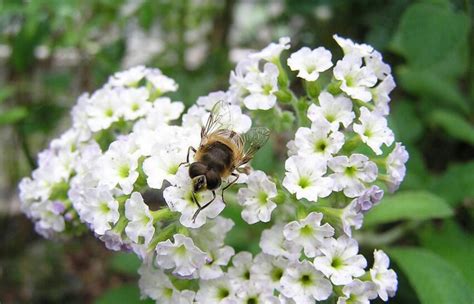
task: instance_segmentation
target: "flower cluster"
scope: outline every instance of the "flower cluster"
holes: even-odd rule
[[[113,178],[111,172],[112,166],[103,166],[107,170],[99,173],[98,168],[93,164],[101,153],[101,147],[105,148],[111,140],[129,133],[134,123],[143,117],[150,116],[158,110],[156,104],[160,103],[160,113],[167,112],[166,120],[177,119],[184,108],[183,103],[172,103],[168,97],[159,97],[164,93],[177,90],[177,84],[170,78],[164,75],[157,69],[148,69],[142,66],[138,66],[126,72],[117,73],[111,77],[106,85],[91,95],[85,94],[79,97],[76,106],[71,110],[72,122],[72,127],[61,135],[58,139],[53,140],[48,148],[40,153],[38,159],[38,168],[33,171],[32,178],[24,178],[19,185],[22,211],[34,221],[37,232],[47,238],[76,234],[83,230],[81,222],[86,222],[77,215],[82,210],[72,205],[72,196],[68,194],[74,184],[78,184],[78,179],[92,183],[88,180],[90,174],[96,174],[109,173],[107,178]],[[118,212],[113,215],[108,213],[109,219],[105,223],[100,222],[102,218],[96,220],[101,230],[116,218],[118,218]],[[101,193],[100,199],[106,201],[107,193]],[[117,211],[111,202],[109,207]],[[104,207],[96,204],[96,210]],[[129,186],[134,182],[129,178]],[[87,208],[84,212],[92,213]]]
[[[334,63],[331,52],[322,47],[312,50],[306,46],[289,55],[285,65],[282,60],[283,53],[290,49],[290,38],[283,38],[242,60],[230,74],[229,89],[201,97],[184,113],[184,105],[162,95],[177,89],[176,83],[158,70],[139,67],[115,74],[105,86],[91,95],[82,95],[73,111],[73,127],[39,156],[39,168],[19,185],[24,212],[35,221],[37,230],[47,237],[79,231],[79,227],[87,227],[112,250],[132,250],[144,261],[139,271],[141,294],[162,303],[312,303],[332,298],[339,303],[366,303],[378,297],[385,301],[396,293],[397,278],[384,251],[374,250],[374,264],[367,270],[367,260],[360,254],[357,241],[352,238],[353,230],[362,227],[364,214],[382,199],[385,190],[395,191],[403,180],[408,153],[400,143],[394,143],[394,135],[387,123],[389,96],[395,85],[389,66],[383,62],[381,54],[371,47],[334,36],[344,53],[344,57]],[[227,191],[225,202],[240,210],[242,219],[250,225],[260,222],[268,223],[259,240],[260,252],[255,255],[245,251],[238,252],[225,241],[228,231],[239,228],[223,211],[226,207],[221,190],[194,192],[186,161],[194,162],[190,147],[199,148],[201,131],[217,102],[227,105],[220,114],[222,127],[243,134],[256,125],[268,126],[276,130],[294,130],[294,137],[287,142],[288,153],[283,172],[268,173],[250,168],[241,171],[236,184]],[[297,72],[295,81],[303,82],[304,92],[292,92],[288,70]],[[198,207],[213,200],[211,204],[197,214]],[[225,178],[220,187],[225,187],[230,182]]]

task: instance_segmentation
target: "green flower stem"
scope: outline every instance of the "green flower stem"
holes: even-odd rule
[[[186,227],[182,226],[181,226],[177,229],[177,233],[181,234],[185,236],[189,236],[189,234],[190,234],[188,229]]]
[[[365,107],[371,111],[372,111],[376,108],[375,107],[374,105],[367,102],[362,101],[357,99],[352,99],[352,100],[359,108],[364,107]]]
[[[156,232],[149,245],[149,250],[154,250],[158,243],[166,240],[171,238],[176,232],[177,228],[177,223],[172,223],[157,233]]]
[[[315,81],[304,81],[305,88],[307,93],[310,98],[317,101],[319,95],[321,91],[321,86],[317,80]]]
[[[371,280],[371,276],[369,271],[365,272],[365,274],[358,278],[359,280],[364,281],[369,281]]]
[[[277,196],[272,200],[277,204],[282,204],[286,202],[287,201],[287,197],[285,191],[281,190],[278,190]]]
[[[337,95],[341,93],[343,91],[340,88],[340,86],[342,82],[337,80],[333,79],[329,85],[327,87],[327,91],[333,95]]]
[[[75,209],[73,208],[71,200],[68,198],[62,201],[62,202],[65,208],[65,210],[71,210],[75,211]]]
[[[291,102],[292,98],[291,92],[287,89],[281,89],[275,93],[275,97],[276,96],[278,101],[282,103],[286,104]]]
[[[309,209],[312,211],[320,212],[324,215],[323,219],[337,230],[338,230],[339,227],[341,231],[342,229],[342,222],[341,218],[342,218],[343,209],[329,207],[313,206]]]
[[[308,214],[308,212],[304,206],[300,204],[301,205],[298,205],[296,213],[297,213],[296,216],[298,220],[300,220],[306,218]]]
[[[117,233],[117,234],[121,235],[128,223],[128,219],[122,214],[119,219],[115,226],[113,227],[112,231]]]
[[[178,213],[176,212],[171,211],[169,208],[164,208],[154,211],[150,211],[150,212],[153,217],[155,223],[157,222],[169,220],[174,218]]]
[[[309,126],[310,122],[306,115],[306,112],[309,105],[305,99],[306,98],[302,98],[298,99],[294,94],[291,100],[291,104],[295,112],[296,116],[297,123],[297,127],[305,126]]]
[[[384,167],[385,167],[387,162],[387,158],[385,157],[381,158],[371,158],[371,162],[372,161],[378,165]]]
[[[124,203],[131,197],[128,195],[124,195],[116,197],[116,199],[121,206],[125,204]]]
[[[335,293],[337,297],[336,298],[343,296],[345,296],[343,292],[342,291],[342,290],[344,286],[340,286],[334,285],[333,287],[334,293]]]
[[[354,151],[359,145],[362,142],[359,135],[357,134],[355,134],[355,135],[347,139],[343,147],[344,150],[350,152]]]
[[[272,60],[272,64],[273,62],[277,67],[279,71],[278,80],[278,84],[279,88],[288,88],[288,82],[289,84],[288,76],[285,70],[280,61],[280,58],[276,58],[275,60]]]
[[[69,183],[65,182],[64,180],[53,185],[49,199],[52,200],[60,200],[62,201],[67,200],[67,193],[69,189]]]
[[[386,174],[383,174],[379,173],[378,177],[377,175],[377,180],[382,182],[385,183],[390,183],[392,179]]]

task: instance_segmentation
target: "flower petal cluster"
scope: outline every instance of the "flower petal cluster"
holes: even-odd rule
[[[285,67],[280,57],[291,48],[287,36],[244,58],[230,74],[228,90],[212,92],[197,99],[196,103],[184,112],[184,104],[164,95],[178,90],[178,84],[159,70],[139,66],[113,75],[103,87],[92,93],[81,95],[72,111],[72,127],[38,155],[38,168],[20,183],[21,209],[35,224],[35,229],[45,237],[67,236],[88,229],[110,249],[133,251],[142,261],[139,284],[142,295],[161,303],[311,303],[331,298],[340,303],[366,303],[378,297],[385,301],[396,293],[398,276],[389,267],[389,257],[380,250],[374,250],[374,265],[367,270],[367,261],[359,252],[359,245],[351,233],[362,227],[365,214],[382,199],[385,190],[396,191],[405,176],[408,154],[402,143],[396,143],[388,124],[390,93],[395,86],[390,67],[383,60],[382,55],[370,46],[335,36],[345,55],[338,60],[325,48],[302,48],[288,55]],[[268,171],[254,170],[249,162],[229,172],[223,168],[219,188],[194,192],[189,166],[202,156],[201,144],[209,139],[201,133],[211,115],[219,115],[211,130],[226,129],[241,135],[243,152],[231,147],[233,159],[260,148],[267,138],[253,138],[247,132],[254,126],[264,125],[273,130],[293,130],[286,158],[266,152],[266,157],[281,157],[281,163]],[[259,237],[260,252],[253,256],[252,243],[231,246],[229,235],[255,239],[259,228],[242,231],[242,225],[259,223],[266,226]],[[296,81],[302,81],[307,95],[299,96],[291,90],[289,70],[296,72]],[[272,134],[267,147],[277,146],[281,138]],[[226,188],[233,177],[229,173],[239,173],[237,181],[230,189]],[[229,217],[240,214],[243,220],[236,225]],[[219,165],[203,163],[209,171]],[[287,110],[293,105],[294,113]]]

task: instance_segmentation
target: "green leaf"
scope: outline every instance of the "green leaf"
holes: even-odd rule
[[[433,192],[442,197],[453,207],[463,202],[464,199],[469,198],[474,198],[474,161],[470,162],[450,165],[445,173],[441,176],[435,179],[430,188],[431,188]]]
[[[453,221],[445,221],[441,227],[432,225],[427,226],[423,230],[419,232],[421,243],[424,247],[429,249],[440,256],[457,268],[471,286],[471,289],[474,290],[474,259],[472,258],[474,255],[474,239],[466,233]]]
[[[137,275],[137,271],[141,264],[140,260],[135,254],[122,252],[117,252],[119,253],[115,253],[109,261],[109,265],[111,269],[117,272],[132,275]]]
[[[463,13],[456,13],[443,6],[426,3],[417,3],[410,6],[405,12],[401,19],[398,31],[399,39],[398,43],[403,54],[411,64],[421,67],[427,67],[442,60],[461,44],[468,35],[469,25],[469,18]]]
[[[153,303],[155,302],[149,299],[145,300],[140,300],[140,292],[138,287],[135,282],[131,284],[124,284],[124,285],[106,290],[105,293],[100,296],[94,303],[97,304],[111,304],[122,303],[133,304],[137,303],[142,304],[149,303]]]
[[[448,134],[454,138],[468,143],[474,146],[474,126],[465,119],[465,118],[458,114],[453,112],[438,110],[433,111],[429,117],[430,122],[435,125],[440,127]]]
[[[0,113],[0,125],[11,124],[15,123],[24,118],[28,115],[28,112],[26,108],[22,107],[16,107],[14,108],[9,110],[2,113]]]
[[[423,191],[403,191],[391,196],[387,196],[367,214],[364,220],[364,226],[370,226],[402,220],[425,220],[435,218],[442,218],[452,216],[453,212],[448,204],[441,198],[429,192]]]
[[[407,92],[420,96],[430,98],[430,105],[433,109],[436,103],[447,105],[462,112],[469,112],[469,105],[454,82],[448,80],[443,78],[439,75],[429,70],[423,70],[403,67],[396,70],[401,85]]]
[[[422,303],[431,304],[435,303],[439,304],[464,303],[473,303],[474,299],[472,291],[458,270],[439,256],[425,249],[417,248],[395,248],[387,251],[407,276],[410,283],[414,288],[421,302]]]

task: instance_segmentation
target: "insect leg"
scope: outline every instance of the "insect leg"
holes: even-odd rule
[[[204,205],[201,207],[198,203],[198,207],[199,207],[194,214],[192,218],[194,223],[195,221],[195,220],[200,212],[212,203],[215,199],[216,198],[216,194],[214,190],[212,190],[213,198],[208,202]]]
[[[186,162],[184,162],[180,163],[178,167],[180,167],[180,166],[185,164],[189,164],[189,157],[191,149],[194,153],[196,153],[196,149],[194,147],[190,146],[189,145],[187,153]]]
[[[236,178],[228,184],[223,188],[222,189],[222,194],[221,194],[223,202],[226,203],[224,197],[224,191],[232,185],[238,180],[239,176],[239,175],[233,172],[233,173],[230,174]]]
[[[195,196],[194,190],[192,193],[192,198],[193,202],[197,205],[199,209],[198,210],[202,209],[201,208],[201,206],[197,200]]]

